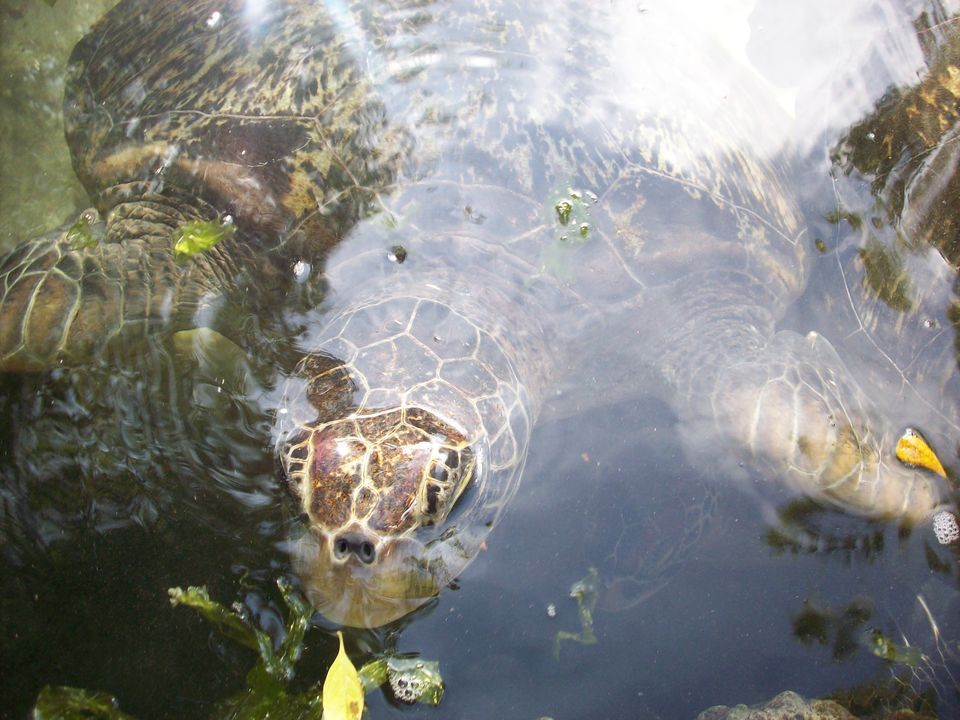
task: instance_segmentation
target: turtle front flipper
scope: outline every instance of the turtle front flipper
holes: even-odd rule
[[[214,257],[196,257],[187,262],[177,262],[171,237],[176,227],[193,218],[193,213],[142,198],[113,208],[104,223],[92,209],[84,212],[78,221],[19,245],[0,261],[0,371],[27,372],[82,362],[120,341],[133,342],[161,329],[172,331],[193,326],[203,297],[219,296],[217,277],[222,271]]]

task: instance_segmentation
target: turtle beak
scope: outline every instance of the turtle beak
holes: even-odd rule
[[[427,561],[429,552],[423,543],[409,538],[388,538],[381,541],[375,562],[365,563],[353,557],[343,558],[343,547],[335,547],[339,540],[322,533],[308,532],[297,542],[294,552],[294,565],[303,583],[307,595],[316,610],[333,622],[353,627],[374,628],[393,622],[433,599],[452,578],[442,560]]]

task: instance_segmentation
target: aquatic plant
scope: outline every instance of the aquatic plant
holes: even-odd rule
[[[375,657],[356,670],[345,651],[342,636],[338,631],[339,651],[323,682],[314,684],[301,692],[292,692],[289,687],[304,647],[304,638],[314,611],[285,578],[279,578],[277,584],[288,611],[283,636],[276,645],[271,637],[256,625],[244,608],[237,602],[230,609],[212,599],[205,587],[172,588],[168,591],[172,607],[182,605],[194,609],[223,636],[258,653],[258,661],[246,676],[246,688],[214,706],[209,717],[213,720],[251,720],[268,716],[274,720],[293,720],[324,717],[328,720],[357,720],[361,715],[364,704],[363,695],[388,684],[395,700],[410,704],[419,702],[435,706],[442,699],[444,688],[438,664],[415,657],[404,657],[386,654]],[[33,716],[36,720],[79,717],[104,720],[134,720],[120,710],[117,699],[106,693],[75,688],[46,686],[40,693],[34,707]]]

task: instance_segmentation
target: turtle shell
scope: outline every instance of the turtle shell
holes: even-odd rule
[[[391,181],[401,141],[389,133],[382,104],[378,103],[333,16],[319,4],[308,2],[264,3],[253,7],[241,1],[206,0],[193,3],[123,2],[106,14],[75,48],[70,60],[64,106],[66,133],[77,174],[102,212],[144,188],[162,193],[169,188],[201,197],[251,231],[259,246],[268,249],[295,234],[308,235],[316,245],[338,237],[373,201],[378,190]]]

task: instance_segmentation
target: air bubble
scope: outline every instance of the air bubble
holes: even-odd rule
[[[390,678],[391,688],[396,698],[402,702],[411,704],[416,702],[422,693],[424,688],[423,684],[419,681],[412,678],[408,680],[400,676],[394,676]]]
[[[933,521],[933,529],[939,543],[944,545],[956,543],[960,538],[960,526],[956,517],[948,511],[942,511],[934,516]]]
[[[293,272],[296,282],[303,284],[308,279],[311,273],[311,264],[299,259],[293,266]]]

